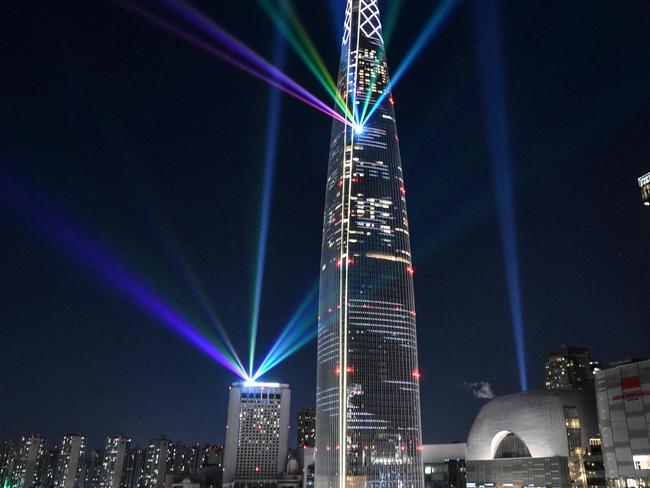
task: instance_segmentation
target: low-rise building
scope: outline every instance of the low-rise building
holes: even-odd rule
[[[644,361],[630,361],[602,371],[596,375],[596,396],[605,472],[609,485],[615,487],[650,487],[650,360]]]
[[[467,488],[492,487],[541,487],[564,488],[581,486],[580,469],[569,469],[576,466],[576,461],[585,451],[591,438],[598,433],[594,399],[592,392],[553,390],[535,390],[496,398],[485,404],[479,412],[471,429],[467,444]]]
[[[424,470],[425,488],[465,488],[466,478],[466,443],[449,443],[447,444],[424,444],[422,450],[422,457]]]

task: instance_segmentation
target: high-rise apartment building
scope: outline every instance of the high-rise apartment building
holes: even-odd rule
[[[610,486],[619,488],[646,487],[650,486],[650,360],[630,362],[598,372],[596,376],[596,398],[605,474]]]
[[[224,446],[220,445],[206,445],[202,450],[203,454],[202,455],[201,467],[210,467],[215,466],[222,467],[223,462],[223,458]]]
[[[650,206],[650,173],[648,173],[638,179],[638,183],[641,191],[641,195],[642,201],[645,206]]]
[[[33,435],[29,436],[25,436],[21,438],[20,448],[13,471],[13,477],[12,486],[19,488],[30,488],[40,483],[40,478],[45,452],[45,439],[39,435]]]
[[[424,482],[421,454],[421,430],[413,272],[404,182],[395,117],[381,27],[378,0],[347,0],[340,65],[337,83],[339,96],[354,120],[350,125],[334,120],[332,132],[327,176],[322,244],[319,301],[315,484],[317,488],[348,487],[422,487]]]
[[[16,454],[13,443],[9,440],[0,442],[0,486],[4,487],[6,482],[10,482],[13,469],[16,458]]]
[[[43,458],[40,464],[38,479],[39,477],[39,486],[42,488],[53,488],[57,469],[60,452],[60,446],[54,446],[53,448],[45,450]]]
[[[102,448],[91,451],[91,452],[86,462],[86,466],[84,478],[83,488],[100,488],[101,474],[103,463],[103,456],[104,452]]]
[[[422,453],[425,481],[425,488],[465,488],[466,464],[465,460],[466,456],[466,443],[453,443],[451,444],[424,444]]]
[[[80,483],[80,477],[86,446],[86,440],[82,435],[76,434],[72,434],[64,437],[59,451],[53,483],[55,488],[78,488]]]
[[[101,477],[103,464],[104,453],[103,449],[92,450],[87,463],[84,481],[84,488],[100,488]]]
[[[297,448],[311,447],[315,447],[316,431],[316,416],[314,408],[303,408],[298,412],[297,431]]]
[[[591,360],[588,349],[583,347],[570,347],[563,345],[549,353],[549,358],[545,364],[545,383],[546,389],[557,390],[593,390],[594,384],[594,374],[601,369],[599,363]]]
[[[128,478],[126,484],[127,488],[143,488],[144,486],[145,464],[147,456],[147,449],[137,446],[129,449],[127,460],[126,475]]]
[[[290,400],[290,390],[288,385],[277,383],[234,383],[230,388],[226,437],[223,465],[223,486],[232,486],[236,488],[252,486],[259,488],[277,486],[278,479],[284,471],[287,461]]]
[[[107,438],[107,442],[104,451],[100,481],[100,488],[128,488],[128,455],[131,443],[131,439],[121,435]]]
[[[205,448],[199,445],[191,445],[180,442],[176,442],[170,445],[170,450],[169,463],[167,471],[172,474],[180,474],[184,473],[189,474],[195,474],[201,466],[203,460]]]
[[[170,441],[165,438],[159,438],[151,441],[147,449],[144,472],[144,488],[162,488],[164,484],[170,453]]]

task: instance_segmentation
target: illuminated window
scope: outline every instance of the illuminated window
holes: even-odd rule
[[[633,455],[634,470],[650,470],[650,454],[637,454]]]

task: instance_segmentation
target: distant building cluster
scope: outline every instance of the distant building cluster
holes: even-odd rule
[[[425,444],[420,447],[425,488],[650,488],[650,360],[626,360],[603,370],[585,348],[562,346],[550,352],[544,371],[546,388],[496,397],[481,407],[472,426],[466,443]],[[316,414],[315,408],[303,408],[298,412],[295,450],[288,447],[291,394],[289,386],[281,383],[237,382],[230,386],[225,445],[191,445],[161,437],[153,440],[144,448],[133,446],[130,438],[120,435],[108,438],[104,447],[88,453],[84,436],[77,434],[66,435],[55,448],[46,448],[45,439],[38,435],[25,436],[17,444],[7,441],[0,443],[0,487],[9,488],[311,488],[317,487]]]
[[[35,434],[22,437],[19,442],[5,441],[0,443],[0,486],[7,488],[195,488],[201,486],[207,488],[221,486],[222,459],[223,447],[219,445],[191,445],[162,438],[153,440],[144,448],[132,445],[131,439],[122,435],[107,438],[104,448],[87,452],[85,436],[78,434],[66,435],[57,446],[47,449],[45,437]],[[187,478],[194,486],[180,486]]]

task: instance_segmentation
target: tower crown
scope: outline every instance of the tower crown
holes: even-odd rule
[[[348,0],[346,6],[344,25],[344,32],[342,42],[345,47],[354,38],[353,33],[356,33],[356,37],[362,37],[370,40],[379,45],[383,45],[382,28],[379,12],[378,0]]]

